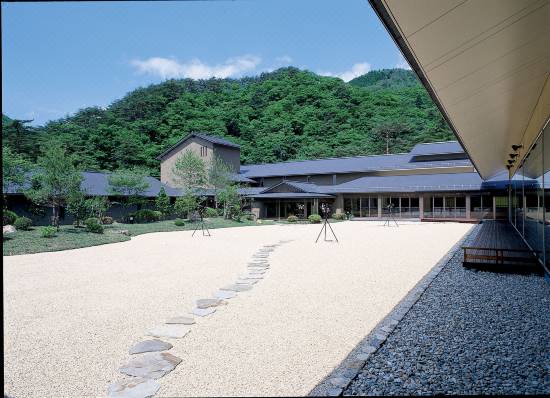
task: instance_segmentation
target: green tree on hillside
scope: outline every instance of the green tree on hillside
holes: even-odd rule
[[[435,105],[412,71],[399,69],[372,71],[348,83],[336,78],[319,76],[311,72],[288,67],[258,76],[238,79],[210,79],[206,80],[174,79],[134,90],[104,109],[96,107],[82,109],[71,116],[48,123],[44,126],[32,129],[33,142],[45,142],[63,146],[76,156],[79,167],[97,170],[112,170],[143,166],[151,176],[159,176],[159,165],[156,157],[188,133],[198,131],[220,136],[241,145],[241,162],[245,164],[325,157],[363,155],[385,153],[388,145],[382,145],[374,133],[385,125],[399,120],[406,128],[399,132],[389,146],[389,151],[404,152],[418,143],[452,139],[453,135]],[[13,142],[14,130],[5,130],[3,122],[3,135]],[[23,148],[24,155],[33,160],[35,151]]]
[[[27,125],[34,120],[25,120],[3,118],[2,127],[2,134],[3,146],[8,146],[15,152],[31,158],[33,151],[37,148],[36,135],[33,130],[34,129]]]
[[[3,172],[2,177],[3,193],[7,192],[10,187],[23,186],[27,179],[27,174],[31,167],[29,162],[16,152],[12,151],[8,146],[2,146],[2,170]]]

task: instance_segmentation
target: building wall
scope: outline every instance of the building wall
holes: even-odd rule
[[[227,164],[232,168],[234,172],[238,172],[240,169],[240,150],[237,148],[230,147],[219,145],[214,145],[214,155],[219,157]]]
[[[209,141],[203,140],[197,137],[192,137],[168,154],[165,158],[161,160],[161,182],[173,186],[177,186],[172,170],[179,156],[185,151],[189,150],[193,152],[208,164],[211,162],[214,154],[213,144]],[[204,146],[208,148],[206,156],[201,156],[201,147]]]

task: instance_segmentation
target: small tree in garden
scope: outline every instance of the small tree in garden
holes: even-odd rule
[[[214,192],[215,207],[217,208],[219,200],[218,194],[221,190],[225,189],[232,184],[231,177],[233,170],[221,157],[215,156],[212,161],[209,168],[208,173],[208,181],[209,185],[213,188]]]
[[[175,180],[176,186],[180,187],[187,191],[191,189],[192,190],[203,187],[208,183],[208,177],[205,162],[197,155],[193,152],[188,150],[183,153],[176,161],[172,169]]]
[[[90,215],[102,221],[106,213],[111,206],[111,204],[107,197],[101,196],[95,196],[97,197],[90,198],[86,200],[86,204],[90,211]]]
[[[146,179],[147,173],[145,169],[136,167],[132,169],[121,169],[111,174],[108,178],[109,188],[108,186],[108,191],[111,195],[121,197],[123,206],[128,207],[135,205],[139,208],[144,202],[143,193],[149,188],[149,184]]]
[[[162,186],[157,197],[155,201],[156,209],[162,213],[163,217],[165,217],[171,213],[172,207],[170,201],[170,199],[166,193],[165,188],[163,187]]]
[[[43,155],[38,158],[38,167],[31,180],[31,187],[26,191],[26,195],[35,203],[48,206],[53,209],[52,223],[59,231],[59,216],[60,208],[65,205],[70,198],[80,192],[80,186],[82,178],[81,174],[74,166],[72,156],[66,153],[62,147],[56,146],[51,146],[46,148]]]
[[[228,219],[232,219],[239,220],[242,215],[242,208],[241,197],[238,192],[238,187],[235,185],[230,185],[224,189],[219,192],[219,199],[223,206],[224,212],[224,218]]]
[[[80,227],[82,222],[90,216],[91,212],[89,202],[81,191],[76,191],[78,192],[71,193],[67,201],[67,212],[73,216],[75,220],[75,227]]]
[[[189,214],[197,209],[199,202],[199,198],[192,191],[188,191],[182,196],[177,198],[174,205],[174,210],[176,214],[180,217],[185,218],[189,218]]]

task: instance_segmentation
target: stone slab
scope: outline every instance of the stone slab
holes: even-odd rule
[[[209,308],[202,309],[200,308],[195,308],[192,310],[192,314],[203,317],[206,316],[210,315],[216,311],[216,309],[211,307]]]
[[[150,352],[163,351],[169,350],[173,347],[172,344],[156,339],[152,339],[150,340],[146,340],[138,343],[133,346],[129,349],[129,354],[138,354],[146,352]]]
[[[233,285],[228,285],[221,288],[221,290],[226,290],[238,292],[247,291],[252,289],[252,286],[248,285],[236,284],[231,284]]]
[[[253,274],[262,275],[266,273],[266,270],[257,270],[252,269],[248,270],[249,275],[250,274]]]
[[[156,327],[148,331],[147,334],[155,337],[178,338],[183,338],[190,331],[189,327],[185,325],[175,324],[164,324]]]
[[[215,307],[224,304],[224,301],[220,299],[216,298],[208,298],[206,299],[202,299],[196,300],[196,307],[202,309],[210,308],[211,307]]]
[[[133,378],[128,380],[117,382],[110,385],[107,392],[107,396],[110,398],[148,398],[154,396],[160,388],[160,385],[155,379]]]
[[[256,279],[237,279],[236,282],[237,285],[252,285],[258,282],[258,280]]]
[[[140,377],[147,379],[157,379],[162,377],[173,370],[183,360],[169,353],[163,352],[156,352],[154,353],[147,353],[130,361],[130,362],[119,369],[120,372],[129,376]]]
[[[214,291],[214,296],[220,299],[230,299],[236,297],[236,293],[232,291],[224,290],[219,290],[215,292]]]
[[[348,385],[351,380],[349,378],[343,377],[338,377],[330,379],[330,383],[334,386],[342,388],[344,388]]]
[[[264,277],[263,275],[259,274],[244,274],[239,276],[239,279],[247,279],[256,280],[263,279]]]
[[[177,324],[190,325],[195,324],[195,320],[193,318],[184,316],[179,316],[171,318],[170,318],[164,323],[169,324]]]

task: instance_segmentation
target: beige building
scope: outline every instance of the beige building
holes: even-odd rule
[[[176,186],[176,182],[174,177],[173,168],[178,158],[186,151],[192,151],[204,161],[208,167],[216,156],[221,159],[232,168],[235,173],[239,173],[240,163],[240,146],[218,137],[211,136],[197,133],[190,133],[156,158],[161,161],[161,182],[172,186]]]

